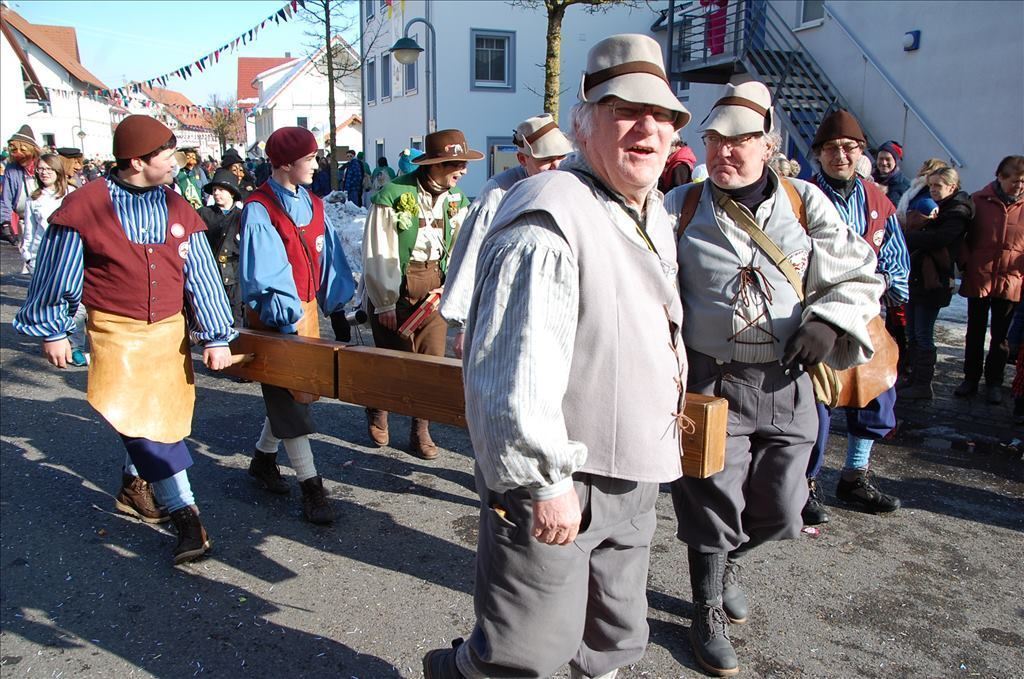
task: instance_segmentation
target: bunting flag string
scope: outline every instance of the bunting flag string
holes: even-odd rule
[[[143,108],[152,109],[166,108],[182,114],[190,114],[194,115],[219,113],[230,115],[239,112],[245,112],[245,110],[236,106],[228,107],[215,107],[195,104],[187,106],[156,101],[147,97],[134,97],[129,94],[109,97],[93,93],[85,93],[75,90],[50,87],[44,87],[51,97],[56,96],[66,98],[76,97],[85,98],[105,104],[112,103],[127,108],[131,103]]]
[[[300,8],[304,9],[306,0],[289,0],[281,8],[235,38],[228,41],[219,48],[166,74],[143,80],[131,82],[117,88],[96,90],[97,95],[110,99],[140,92],[143,86],[151,88],[156,84],[165,88],[168,80],[174,76],[183,80],[193,77],[193,66],[200,73],[219,61],[221,54],[227,52],[235,52],[238,48],[254,41],[260,29],[264,29],[270,20],[279,25],[281,21],[289,21],[295,16]]]

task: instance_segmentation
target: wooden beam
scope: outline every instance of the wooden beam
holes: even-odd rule
[[[241,378],[338,399],[352,404],[381,409],[465,428],[465,402],[461,363],[457,360],[361,346],[351,346],[329,341],[261,331],[241,330],[239,338],[231,344],[232,354],[254,354],[254,360],[228,368],[224,372]],[[683,469],[687,476],[704,478],[723,469],[728,409],[726,399],[687,393],[685,415],[694,423],[693,432],[683,434]]]

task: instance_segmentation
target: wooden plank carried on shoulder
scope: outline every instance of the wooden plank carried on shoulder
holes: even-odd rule
[[[225,373],[253,381],[316,394],[363,406],[377,408],[465,428],[465,402],[461,363],[457,360],[362,346],[352,346],[321,339],[314,339],[263,331],[241,330],[239,338],[231,345],[232,354],[254,354],[251,361],[224,369]],[[683,466],[685,475],[702,479],[723,469],[728,408],[726,399],[687,393],[685,414],[694,424],[694,431],[683,434]]]

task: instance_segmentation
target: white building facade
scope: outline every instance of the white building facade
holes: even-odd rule
[[[322,142],[329,133],[330,123],[328,100],[328,79],[322,72],[323,50],[310,57],[279,65],[255,76],[259,99],[249,116],[252,136],[248,141],[250,148],[265,143],[273,131],[282,127],[297,126],[312,130]],[[356,71],[336,79],[334,90],[335,102],[335,122],[338,128],[336,144],[361,152],[363,146],[362,127],[361,123],[360,72]],[[358,55],[348,46],[348,58],[354,63],[358,63]]]
[[[471,148],[485,152],[485,160],[468,164],[470,169],[459,185],[473,197],[486,180],[508,161],[513,128],[524,119],[542,112],[547,19],[545,11],[513,7],[504,2],[476,2],[469,0],[406,0],[403,13],[395,2],[391,19],[383,0],[364,0],[360,3],[364,77],[366,161],[372,166],[383,155],[394,168],[400,150],[421,145],[427,128],[427,68],[436,55],[437,129],[457,128],[463,131]],[[565,131],[591,45],[617,32],[650,34],[660,10],[668,7],[668,1],[643,3],[637,8],[611,6],[607,12],[589,13],[581,7],[569,7],[562,25],[560,125]],[[411,25],[410,34],[425,51],[413,66],[399,65],[387,51],[402,34],[405,23],[418,16],[428,20],[437,33],[437,51],[423,23]],[[652,36],[664,40],[665,34]]]
[[[992,180],[997,165],[1004,156],[1024,152],[1024,3],[1011,1],[942,2],[898,2],[869,0],[797,1],[770,0],[769,21],[779,18],[842,96],[869,136],[878,143],[893,139],[904,146],[903,172],[912,178],[923,161],[934,156],[956,166],[966,191],[976,191]],[[692,83],[681,99],[694,114],[694,122],[682,134],[703,160],[699,123],[719,95],[717,86]],[[675,2],[679,11],[706,12],[697,2]],[[735,76],[734,82],[751,78],[749,74]],[[730,1],[730,12],[741,5]]]

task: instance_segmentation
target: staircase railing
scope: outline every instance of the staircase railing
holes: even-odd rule
[[[856,37],[843,19],[834,12],[830,4],[826,2],[824,7],[827,14],[836,24],[861,53],[864,61],[871,66],[894,93],[899,97],[904,109],[904,129],[903,138],[906,139],[906,115],[911,114],[918,119],[921,125],[933,138],[948,156],[952,165],[962,167],[963,163],[951,145],[935,128],[928,119],[925,114],[912,104],[909,97],[895,81],[884,66],[877,60],[869,49]]]

